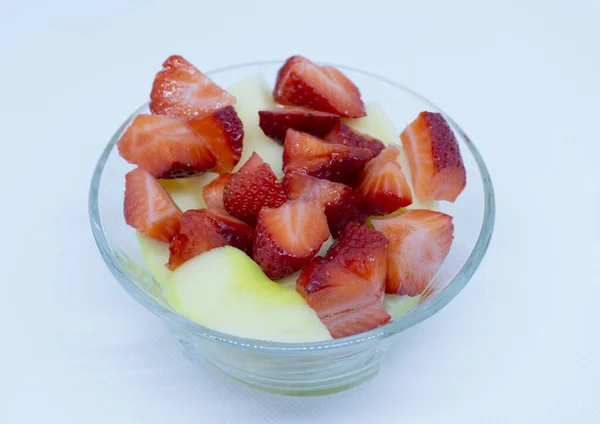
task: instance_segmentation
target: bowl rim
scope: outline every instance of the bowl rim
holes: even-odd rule
[[[99,211],[98,195],[104,167],[121,133],[137,115],[148,107],[148,101],[139,107],[121,124],[104,149],[95,167],[90,186],[88,203],[91,228],[98,248],[108,268],[127,292],[146,308],[175,326],[208,340],[223,344],[234,345],[239,348],[254,351],[258,350],[266,352],[296,354],[300,352],[308,354],[342,349],[351,345],[367,344],[399,333],[427,319],[442,309],[464,288],[479,266],[488,248],[492,236],[495,220],[495,201],[493,185],[488,170],[482,157],[472,141],[457,123],[440,108],[422,95],[400,84],[371,72],[336,64],[329,64],[340,69],[360,74],[383,83],[417,98],[425,104],[438,111],[445,117],[464,140],[479,169],[484,189],[484,213],[482,225],[476,242],[469,256],[453,279],[435,296],[413,311],[381,327],[352,336],[325,341],[304,343],[290,343],[266,341],[244,338],[223,333],[200,325],[160,304],[137,286],[124,270],[112,250],[104,233]],[[249,67],[279,65],[285,60],[267,60],[236,64],[218,68],[206,73],[210,77],[219,73]]]

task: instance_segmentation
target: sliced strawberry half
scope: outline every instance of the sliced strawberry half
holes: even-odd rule
[[[203,139],[198,136],[185,121],[162,115],[154,115],[142,114],[137,116],[119,140],[117,145],[120,155],[129,162],[135,164],[149,172],[155,178],[164,179],[186,177],[198,174],[214,167],[216,163],[216,158]]]
[[[191,119],[211,111],[235,104],[236,99],[216,84],[208,77],[181,56],[173,55],[164,62],[162,70],[157,73],[153,85],[150,97],[150,110],[154,113],[185,119]]]
[[[225,173],[230,172],[239,161],[242,154],[244,133],[243,124],[232,105],[223,108],[202,117],[190,119],[188,123],[191,127],[206,143],[209,148],[214,154],[216,158],[216,166],[210,170],[216,173]]]
[[[174,236],[169,245],[170,255],[169,260],[166,266],[172,271],[189,260],[209,250],[227,245],[227,241],[219,231],[214,222],[209,215],[201,210],[188,210],[179,217],[180,227],[179,233]]]
[[[453,240],[454,227],[451,216],[438,212],[422,209],[416,209],[407,211],[397,216],[372,221],[372,225],[379,231],[383,233],[389,241],[386,292],[393,294],[415,296],[423,292],[441,266],[449,251]]]
[[[304,174],[294,173],[289,173],[284,176],[282,183],[284,190],[290,200],[301,199],[316,200],[323,204],[324,206],[329,228],[332,235],[336,238],[339,233],[349,222],[361,220],[360,205],[359,198],[349,186],[343,184],[321,179]]]
[[[388,256],[388,241],[382,233],[357,222],[351,222],[344,229],[337,240],[330,248],[327,253],[326,258],[338,262],[346,269],[354,273],[369,282],[374,294],[378,299],[382,299],[384,291],[386,279]]]
[[[203,187],[203,197],[206,204],[208,208],[213,209],[217,209],[224,210],[224,206],[223,195],[226,184],[231,180],[232,174],[227,173],[219,176],[209,183]]]
[[[400,153],[400,148],[395,145],[390,145],[384,149],[380,155],[369,162],[365,167],[358,180],[358,184],[357,193],[365,205],[368,212],[372,215],[386,215],[396,211],[400,208],[408,206],[413,203],[410,188],[402,171],[397,159]]]
[[[278,279],[294,273],[310,262],[330,235],[323,206],[319,201],[299,199],[291,200],[277,208],[263,208],[258,216],[252,257],[270,279]]]
[[[333,66],[320,66],[301,56],[293,56],[286,61],[278,73],[274,93],[275,100],[281,104],[302,106],[346,117],[361,117],[367,114],[358,88],[349,78]]]
[[[139,167],[126,174],[126,184],[124,200],[124,214],[126,223],[143,234],[158,241],[167,243],[178,233],[180,225],[178,220],[181,214],[180,210],[157,180],[144,170]]]
[[[418,199],[424,202],[435,200],[445,200],[454,202],[466,185],[466,172],[457,140],[452,130],[444,118],[440,113],[422,112],[401,134],[401,140],[406,151],[410,168],[413,186]]]
[[[253,153],[246,163],[234,174],[225,186],[223,195],[224,207],[229,214],[253,226],[260,211],[264,207],[276,208],[285,203],[287,199],[281,184],[269,165],[263,161],[258,154]]]
[[[381,298],[371,282],[362,278],[336,261],[318,257],[303,269],[297,281],[296,288],[327,327],[333,338],[340,338],[371,330],[389,322],[391,318],[383,306]]]
[[[289,106],[259,111],[259,124],[265,135],[279,141],[284,142],[287,129],[290,128],[320,137],[323,137],[330,132],[335,125],[340,122],[339,116],[333,114],[302,107]]]
[[[340,121],[326,134],[324,135],[324,139],[331,142],[343,144],[352,147],[357,147],[369,149],[375,158],[383,150],[385,146],[382,141],[367,134],[362,133],[354,129]]]
[[[288,128],[284,144],[283,157],[284,173],[293,172],[303,173],[336,182],[352,183],[368,161],[372,158],[371,152],[366,149],[346,146],[341,144],[327,142],[309,134],[296,131]]]

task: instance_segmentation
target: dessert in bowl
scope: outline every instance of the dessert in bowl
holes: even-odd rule
[[[390,337],[434,314],[463,288],[481,261],[491,237],[494,217],[493,190],[483,160],[461,129],[432,103],[402,87],[371,74],[341,67],[321,66],[297,55],[285,61],[240,65],[204,74],[180,56],[169,57],[153,83],[150,103],[139,108],[119,129],[103,153],[93,177],[90,198],[92,227],[103,258],[122,285],[141,303],[167,321],[191,357],[204,358],[237,379],[266,390],[295,395],[313,395],[333,392],[353,386],[375,374]]]

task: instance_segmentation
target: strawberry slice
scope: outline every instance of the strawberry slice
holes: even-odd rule
[[[294,105],[307,107],[325,112],[329,112],[344,117],[361,117],[366,115],[365,107],[359,90],[353,82],[339,70],[331,66],[320,66],[301,56],[293,56],[286,61],[278,73],[274,93],[274,97],[277,102],[284,105]]]
[[[317,201],[311,200],[298,199],[292,200],[277,208],[263,208],[258,216],[252,257],[270,279],[279,279],[294,273],[310,262],[330,235],[323,205]]]
[[[441,266],[450,249],[453,239],[454,226],[452,221],[452,217],[443,213],[422,209],[416,209],[407,211],[397,216],[372,221],[372,225],[386,236],[390,243],[388,251],[388,264],[386,288],[386,292],[393,294],[415,296],[423,292]]]
[[[201,115],[236,103],[236,99],[216,84],[193,65],[181,56],[173,55],[164,62],[162,70],[157,73],[153,85],[150,97],[150,110],[155,114],[167,115],[178,118],[190,119]]]
[[[445,200],[454,202],[461,193],[466,185],[466,173],[457,140],[452,130],[444,118],[440,113],[422,112],[401,134],[401,140],[406,151],[411,172],[413,185],[417,198],[424,202],[435,200]]]
[[[352,183],[364,166],[372,157],[371,152],[366,149],[346,146],[341,144],[327,142],[309,134],[296,131],[288,128],[283,151],[283,164],[285,173],[292,172],[303,173],[335,182]]]
[[[206,204],[208,208],[213,209],[224,209],[224,205],[223,196],[225,186],[231,180],[232,174],[227,173],[219,176],[209,183],[203,187],[203,197]]]
[[[322,137],[329,133],[340,120],[339,116],[333,114],[302,107],[294,107],[289,106],[259,111],[259,124],[265,135],[279,141],[284,142],[287,129],[290,128],[317,136]]]
[[[216,158],[202,138],[198,137],[188,124],[184,121],[166,116],[142,114],[137,116],[119,140],[117,145],[120,155],[129,162],[135,164],[149,172],[155,178],[164,179],[186,177],[198,174],[214,167],[216,163]]]
[[[351,221],[357,221],[361,219],[360,206],[358,197],[351,188],[343,184],[320,179],[308,175],[296,173],[289,173],[284,176],[282,183],[284,190],[290,200],[301,199],[316,200],[323,204],[325,209],[325,213],[330,231],[333,236],[337,237],[340,231]]]
[[[124,200],[124,214],[126,223],[143,234],[158,241],[168,243],[179,231],[179,222],[180,210],[157,180],[144,170],[139,167],[126,174],[126,184]]]
[[[378,156],[385,146],[382,141],[367,134],[362,133],[354,129],[340,121],[326,134],[324,136],[324,140],[332,142],[342,144],[352,147],[357,147],[369,149],[374,157]]]
[[[227,241],[219,231],[214,222],[209,215],[199,210],[188,210],[179,217],[180,227],[179,233],[174,236],[170,243],[169,248],[170,254],[168,263],[166,265],[170,270],[174,270],[181,265],[191,259],[209,250],[227,245]]]
[[[337,261],[341,266],[359,276],[363,279],[369,282],[374,294],[378,299],[382,299],[384,291],[386,279],[388,256],[388,241],[382,233],[357,222],[351,222],[344,229],[337,240],[329,249],[326,256],[327,259]]]
[[[225,173],[230,172],[239,161],[242,154],[244,133],[243,124],[236,112],[233,106],[228,106],[207,115],[197,118],[190,119],[188,123],[191,127],[206,143],[208,147],[214,154],[216,158],[216,166],[209,171],[217,173]]]
[[[383,306],[380,292],[382,288],[376,288],[374,284],[345,268],[338,261],[317,257],[303,269],[295,287],[327,327],[333,338],[339,338],[361,333],[378,327],[389,322],[391,318]]]
[[[397,160],[400,153],[400,148],[395,145],[390,145],[384,149],[380,155],[369,162],[365,167],[359,178],[357,192],[367,209],[371,215],[386,215],[396,211],[400,208],[408,206],[413,203],[410,188]]]
[[[245,164],[241,167],[237,173],[233,174],[230,180],[225,186],[223,195],[224,207],[229,214],[253,226],[260,211],[264,207],[276,208],[285,203],[287,199],[280,183],[269,165],[263,161],[261,157],[254,152]]]

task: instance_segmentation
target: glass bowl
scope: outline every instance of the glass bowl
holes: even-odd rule
[[[453,120],[430,101],[397,83],[364,71],[338,66],[357,84],[366,103],[377,101],[393,122],[398,134],[423,110],[442,113],[452,127],[459,142],[467,174],[467,186],[455,203],[442,202],[441,210],[454,217],[455,239],[449,255],[431,284],[428,294],[415,310],[384,326],[358,335],[324,342],[293,344],[271,342],[235,337],[201,326],[176,313],[162,298],[160,285],[153,279],[143,259],[133,230],[124,223],[123,208],[124,176],[132,167],[118,155],[115,144],[137,114],[148,112],[148,103],[144,104],[125,121],[111,138],[98,161],[92,178],[89,199],[89,210],[92,229],[99,250],[111,272],[130,295],[145,307],[163,319],[180,342],[187,356],[192,359],[203,359],[239,381],[267,391],[295,396],[312,396],[332,393],[355,386],[375,375],[393,336],[400,337],[403,331],[430,317],[450,302],[470,280],[483,258],[492,235],[495,212],[493,188],[488,171],[480,154],[465,133]],[[269,61],[236,65],[215,70],[207,74],[220,86],[227,87],[256,74],[262,74],[272,85],[282,61]]]

